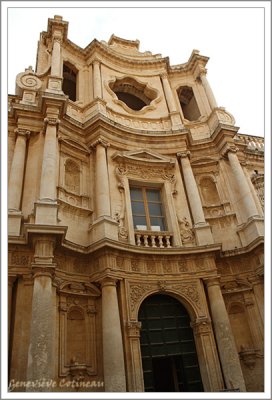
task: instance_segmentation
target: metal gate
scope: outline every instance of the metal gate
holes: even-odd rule
[[[203,388],[200,373],[192,328],[190,326],[190,318],[186,309],[173,297],[159,294],[153,295],[144,300],[140,308],[138,320],[142,322],[141,337],[141,350],[144,378],[145,392],[202,392]]]

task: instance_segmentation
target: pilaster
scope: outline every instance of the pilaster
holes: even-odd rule
[[[116,286],[117,280],[107,277],[101,281],[102,295],[102,326],[103,348],[103,358],[104,372],[105,392],[126,392],[126,380],[124,358],[124,353],[119,310]]]

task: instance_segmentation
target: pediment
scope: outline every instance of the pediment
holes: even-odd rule
[[[200,158],[199,158],[191,160],[191,164],[192,166],[196,166],[211,165],[216,165],[218,163],[218,159],[213,157],[202,157]]]
[[[173,165],[175,164],[175,160],[173,159],[152,151],[144,149],[140,149],[135,151],[121,152],[116,153],[112,158],[116,160],[126,162],[124,161],[138,162],[156,164]]]
[[[62,293],[77,295],[87,296],[92,297],[96,297],[101,295],[100,290],[94,285],[89,283],[75,282],[65,281],[60,285],[59,290]]]
[[[60,136],[62,137],[59,137],[59,141],[68,146],[71,147],[75,148],[75,149],[89,153],[90,153],[90,151],[88,147],[85,144],[81,143],[78,142],[70,138],[64,136]]]

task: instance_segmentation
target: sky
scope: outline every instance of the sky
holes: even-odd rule
[[[160,54],[164,57],[169,56],[171,65],[187,62],[193,49],[199,50],[201,54],[210,58],[207,66],[208,72],[207,77],[219,106],[223,107],[234,116],[241,133],[257,136],[264,136],[264,9],[261,2],[186,2],[182,1],[170,2],[80,2],[54,2],[54,8],[51,2],[8,2],[7,18],[8,46],[8,94],[14,94],[16,75],[32,64],[35,70],[37,44],[40,32],[46,30],[48,19],[60,14],[69,23],[68,38],[84,49],[94,38],[108,41],[112,34],[131,40],[140,39],[140,50]]]

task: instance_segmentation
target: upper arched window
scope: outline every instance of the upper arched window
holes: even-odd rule
[[[110,89],[115,93],[118,99],[127,105],[131,109],[135,111],[139,111],[146,106],[150,105],[151,101],[155,99],[157,95],[155,91],[147,87],[147,85],[138,82],[132,78],[124,78],[120,79],[117,79],[109,84]]]
[[[77,91],[76,87],[77,75],[77,71],[74,67],[67,63],[63,63],[63,83],[62,88],[64,93],[68,96],[70,100],[75,101],[77,100]]]
[[[181,108],[185,119],[189,120],[190,121],[194,121],[198,119],[201,116],[192,88],[187,86],[183,86],[178,89],[177,92]]]

